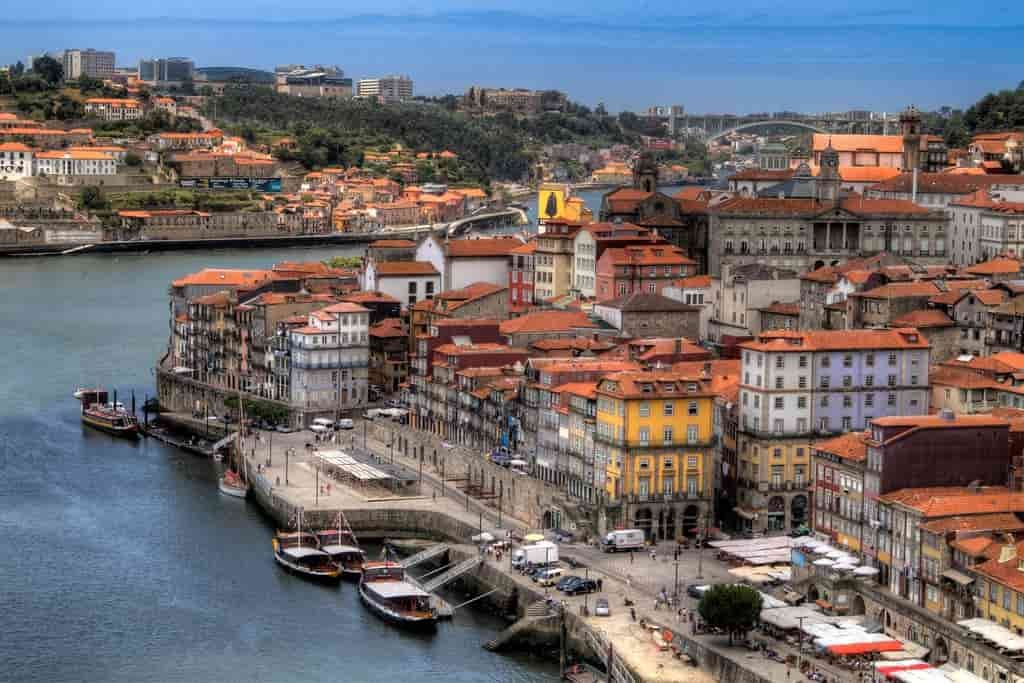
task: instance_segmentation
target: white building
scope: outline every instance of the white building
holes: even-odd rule
[[[715,294],[720,291],[720,282],[708,275],[696,275],[678,281],[675,286],[665,287],[661,295],[688,305],[701,307],[700,316],[699,338],[703,340],[708,339],[710,323],[715,311]]]
[[[115,66],[115,53],[111,51],[102,51],[91,49],[70,49],[64,51],[62,58],[63,74],[66,80],[77,80],[83,76],[103,80],[113,78]]]
[[[31,176],[34,168],[33,157],[34,153],[33,149],[23,144],[14,142],[0,143],[0,180],[11,181]]]
[[[331,415],[341,411],[354,409],[366,404],[368,393],[369,338],[369,310],[353,303],[340,303],[309,313],[307,325],[290,331],[288,341],[289,384],[290,390],[289,402],[303,411],[301,420],[304,424],[317,415]]]
[[[1013,192],[989,192],[979,191],[973,195],[950,203],[948,209],[950,220],[951,257],[955,265],[966,266],[994,258],[1006,252],[1014,256],[1024,256],[1024,200],[1024,194]],[[1015,201],[1005,201],[1010,197]]]
[[[85,102],[84,109],[87,115],[100,118],[106,121],[124,121],[141,119],[143,115],[143,108],[138,100],[131,98],[88,98]]]
[[[107,153],[84,150],[54,150],[36,152],[34,160],[35,175],[43,175],[54,177],[111,175],[117,175],[117,160]]]
[[[592,231],[585,228],[579,230],[573,239],[573,249],[574,253],[573,262],[572,288],[585,297],[592,298],[596,297],[596,285],[597,241]]]
[[[460,289],[477,282],[486,282],[506,286],[509,282],[509,264],[512,251],[523,244],[518,238],[506,237],[475,239],[444,240],[432,235],[423,240],[418,246],[415,255],[417,261],[429,262],[442,276],[441,286],[445,290]]]
[[[364,79],[358,79],[356,97],[376,99],[383,103],[400,102],[413,98],[413,80],[407,76],[397,76],[393,75],[380,78]]]
[[[410,306],[424,299],[432,299],[434,295],[442,291],[442,280],[441,275],[431,262],[425,261],[376,261],[368,260],[361,275],[361,289],[368,291],[380,291]]]

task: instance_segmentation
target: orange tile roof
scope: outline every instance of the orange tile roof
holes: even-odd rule
[[[599,326],[591,320],[587,314],[581,311],[538,311],[505,321],[500,324],[499,330],[502,335],[509,335],[525,333],[548,332],[554,333],[567,331],[576,328],[594,328]]]
[[[1007,488],[992,486],[973,491],[967,487],[939,487],[908,489],[903,489],[879,496],[881,502],[904,506],[917,512],[924,518],[946,517],[959,515],[986,514],[1002,512],[1024,512],[1024,492],[1010,492]]]
[[[507,257],[510,252],[523,244],[520,240],[513,238],[489,238],[487,239],[469,239],[453,240],[447,243],[445,250],[449,257],[485,258],[498,257]]]
[[[964,270],[969,274],[976,275],[1018,274],[1021,270],[1021,262],[1015,259],[999,257],[988,261],[971,266]]]
[[[814,133],[812,145],[814,153],[823,151],[830,145],[836,152],[853,152],[865,150],[876,151],[880,153],[903,153],[903,137],[898,135],[831,134],[824,134]]]
[[[681,288],[697,289],[710,287],[712,283],[712,277],[709,275],[698,275],[678,280],[676,284]]]
[[[953,327],[955,324],[944,311],[936,309],[923,309],[909,312],[893,320],[891,324],[901,327],[912,327],[920,329],[943,327]]]
[[[508,253],[515,254],[527,255],[535,253],[538,245],[534,239],[515,248]]]
[[[430,262],[424,261],[384,261],[374,265],[377,276],[398,276],[419,275],[423,276],[438,275],[438,272]]]
[[[176,287],[187,286],[204,286],[223,285],[229,287],[250,287],[258,285],[270,279],[272,272],[265,270],[249,270],[208,268],[173,281],[172,285]]]
[[[714,393],[711,388],[709,378],[703,377],[701,373],[686,373],[674,370],[640,371],[628,371],[609,374],[600,381],[597,389],[598,393],[605,393],[626,398],[647,397],[655,398],[662,397],[713,397]],[[695,390],[689,391],[692,386]],[[646,386],[649,390],[645,391]]]
[[[926,339],[915,328],[895,328],[880,330],[818,330],[796,331],[772,331],[762,332],[756,340],[740,343],[741,348],[758,351],[789,352],[821,351],[830,350],[834,351],[862,349],[920,349],[931,348]]]
[[[916,416],[889,416],[874,418],[871,423],[884,427],[943,428],[969,428],[1007,426],[1007,420],[987,414],[965,414],[955,415],[950,419],[937,414]]]
[[[849,432],[825,441],[817,442],[813,445],[814,450],[828,453],[849,461],[858,462],[866,460],[868,446],[867,441],[870,436],[870,432]]]
[[[1001,386],[991,378],[966,368],[951,367],[946,365],[941,365],[933,368],[929,374],[930,385],[950,386],[962,389],[997,389]]]
[[[921,529],[935,533],[949,533],[967,531],[1011,531],[1024,530],[1024,522],[1012,513],[994,513],[988,514],[949,517],[930,521],[921,524]]]
[[[981,576],[986,577],[989,581],[998,583],[1015,591],[1024,591],[1024,575],[1019,566],[1019,562],[1024,561],[1024,540],[1014,544],[1014,555],[1002,563],[998,555],[982,563],[972,566],[971,570]],[[995,543],[1000,552],[1003,544]]]
[[[642,266],[657,265],[692,265],[696,262],[686,256],[682,249],[671,245],[630,245],[620,248],[607,248],[601,259],[607,258],[610,263],[617,265],[625,264]]]
[[[347,294],[342,297],[341,300],[356,303],[368,302],[383,303],[401,303],[398,299],[380,291],[367,291],[358,291]]]
[[[975,537],[960,539],[956,539],[948,544],[954,549],[958,550],[971,557],[978,557],[986,554],[986,552],[995,542],[991,537],[985,536],[977,536]]]
[[[786,303],[782,302],[774,302],[769,306],[758,309],[763,313],[795,316],[800,314],[800,306],[799,302]]]
[[[909,282],[893,282],[868,291],[851,293],[851,296],[857,296],[874,299],[908,298],[921,297],[931,297],[942,292],[932,281],[911,281]]]
[[[64,150],[42,151],[36,152],[35,159],[62,159],[85,160],[111,160],[110,155],[102,152],[89,151],[83,148],[79,148],[75,150]]]
[[[671,197],[674,199],[689,201],[697,201],[701,200],[705,192],[707,192],[706,188],[699,186],[688,186],[681,189]]]
[[[1011,352],[1007,351],[1003,351],[992,355],[990,358],[1001,363],[1003,363],[1017,370],[1024,370],[1024,353]]]
[[[878,182],[898,176],[902,172],[898,169],[889,167],[859,166],[839,166],[839,174],[842,180],[848,182]]]
[[[27,146],[21,143],[13,142],[8,142],[0,144],[0,152],[32,152],[33,148]]]

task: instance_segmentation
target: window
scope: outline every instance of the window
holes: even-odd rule
[[[673,431],[672,427],[664,427],[663,432],[663,441],[665,445],[671,445],[673,441]],[[669,460],[667,466],[671,466],[671,461]]]
[[[829,405],[829,396],[827,395],[823,395],[820,400],[820,406],[824,408],[828,407]]]
[[[887,406],[897,406],[896,394],[890,393],[887,398]]]
[[[780,354],[780,355],[776,356],[775,363],[775,367],[778,369],[784,369],[784,356]]]
[[[687,442],[691,444],[697,443],[699,440],[699,430],[697,425],[689,425],[687,428]]]
[[[829,431],[829,417],[822,417],[819,421],[819,427],[820,431],[825,432]]]
[[[650,432],[648,427],[641,427],[639,430],[639,442],[645,446],[649,441]]]
[[[804,355],[800,355],[799,358],[798,366],[801,368],[806,368],[807,366],[807,357]]]
[[[820,382],[821,388],[826,389],[830,387],[830,376],[822,376]]]
[[[408,293],[411,294],[416,294],[417,292],[417,282],[411,280],[408,284]]]
[[[852,397],[849,395],[844,395],[842,399],[842,404],[843,408],[848,408],[852,407]]]
[[[848,367],[846,368],[852,367],[853,358],[852,354],[844,354],[843,361],[843,367]]]
[[[843,431],[849,431],[852,427],[852,418],[848,416],[844,416],[842,419],[842,427]]]
[[[698,416],[698,405],[696,401],[690,401],[688,404],[688,416]]]
[[[797,407],[804,410],[807,406],[807,396],[798,396],[797,401]]]
[[[778,375],[775,379],[775,388],[778,389],[783,389],[783,377],[779,376]]]
[[[869,387],[873,386],[874,382],[874,377],[871,375],[867,375],[864,379],[864,386]]]
[[[650,404],[646,401],[642,401],[639,406],[639,417],[650,417]]]
[[[775,419],[774,422],[774,433],[782,433],[784,430],[784,419]]]
[[[888,358],[888,365],[891,366],[896,366],[897,356],[898,355],[895,352],[889,353]]]
[[[865,356],[865,365],[868,367],[874,367],[875,358],[874,353],[867,353]]]
[[[893,387],[895,387],[897,383],[897,376],[895,375],[888,375],[887,382],[888,386]]]
[[[865,395],[865,399],[864,403],[866,407],[872,407],[874,403],[874,394],[869,393]]]
[[[775,409],[783,409],[784,405],[784,398],[782,397],[776,397],[774,400],[774,405]]]
[[[843,378],[843,386],[846,387],[851,387],[852,385],[852,376],[850,375],[844,375]]]
[[[803,433],[807,431],[807,418],[798,418],[796,422],[797,428],[797,433]],[[803,449],[798,449],[799,451]]]
[[[916,385],[918,382],[918,375],[911,375],[910,380],[911,385]]]
[[[826,356],[823,356],[821,360],[821,367],[826,368],[830,367],[830,357]]]
[[[801,389],[806,389],[807,387],[807,377],[805,376],[800,376],[798,379],[798,387]]]

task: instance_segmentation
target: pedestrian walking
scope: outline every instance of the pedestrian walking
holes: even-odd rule
[[[597,587],[599,592],[603,590],[603,579],[598,577],[597,582]]]
[[[630,549],[630,563],[632,564],[634,561],[634,550],[632,549]]]

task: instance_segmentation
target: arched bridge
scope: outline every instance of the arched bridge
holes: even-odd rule
[[[485,211],[451,222],[448,227],[448,235],[455,236],[474,227],[489,227],[513,225],[521,225],[529,222],[526,212],[516,207],[509,207],[503,210],[491,211]]]
[[[787,126],[800,128],[812,131],[818,133],[828,133],[828,131],[820,127],[807,122],[777,119],[769,119],[760,121],[746,122],[715,134],[706,139],[709,143],[715,140],[726,136],[732,133],[751,128],[767,126]]]

